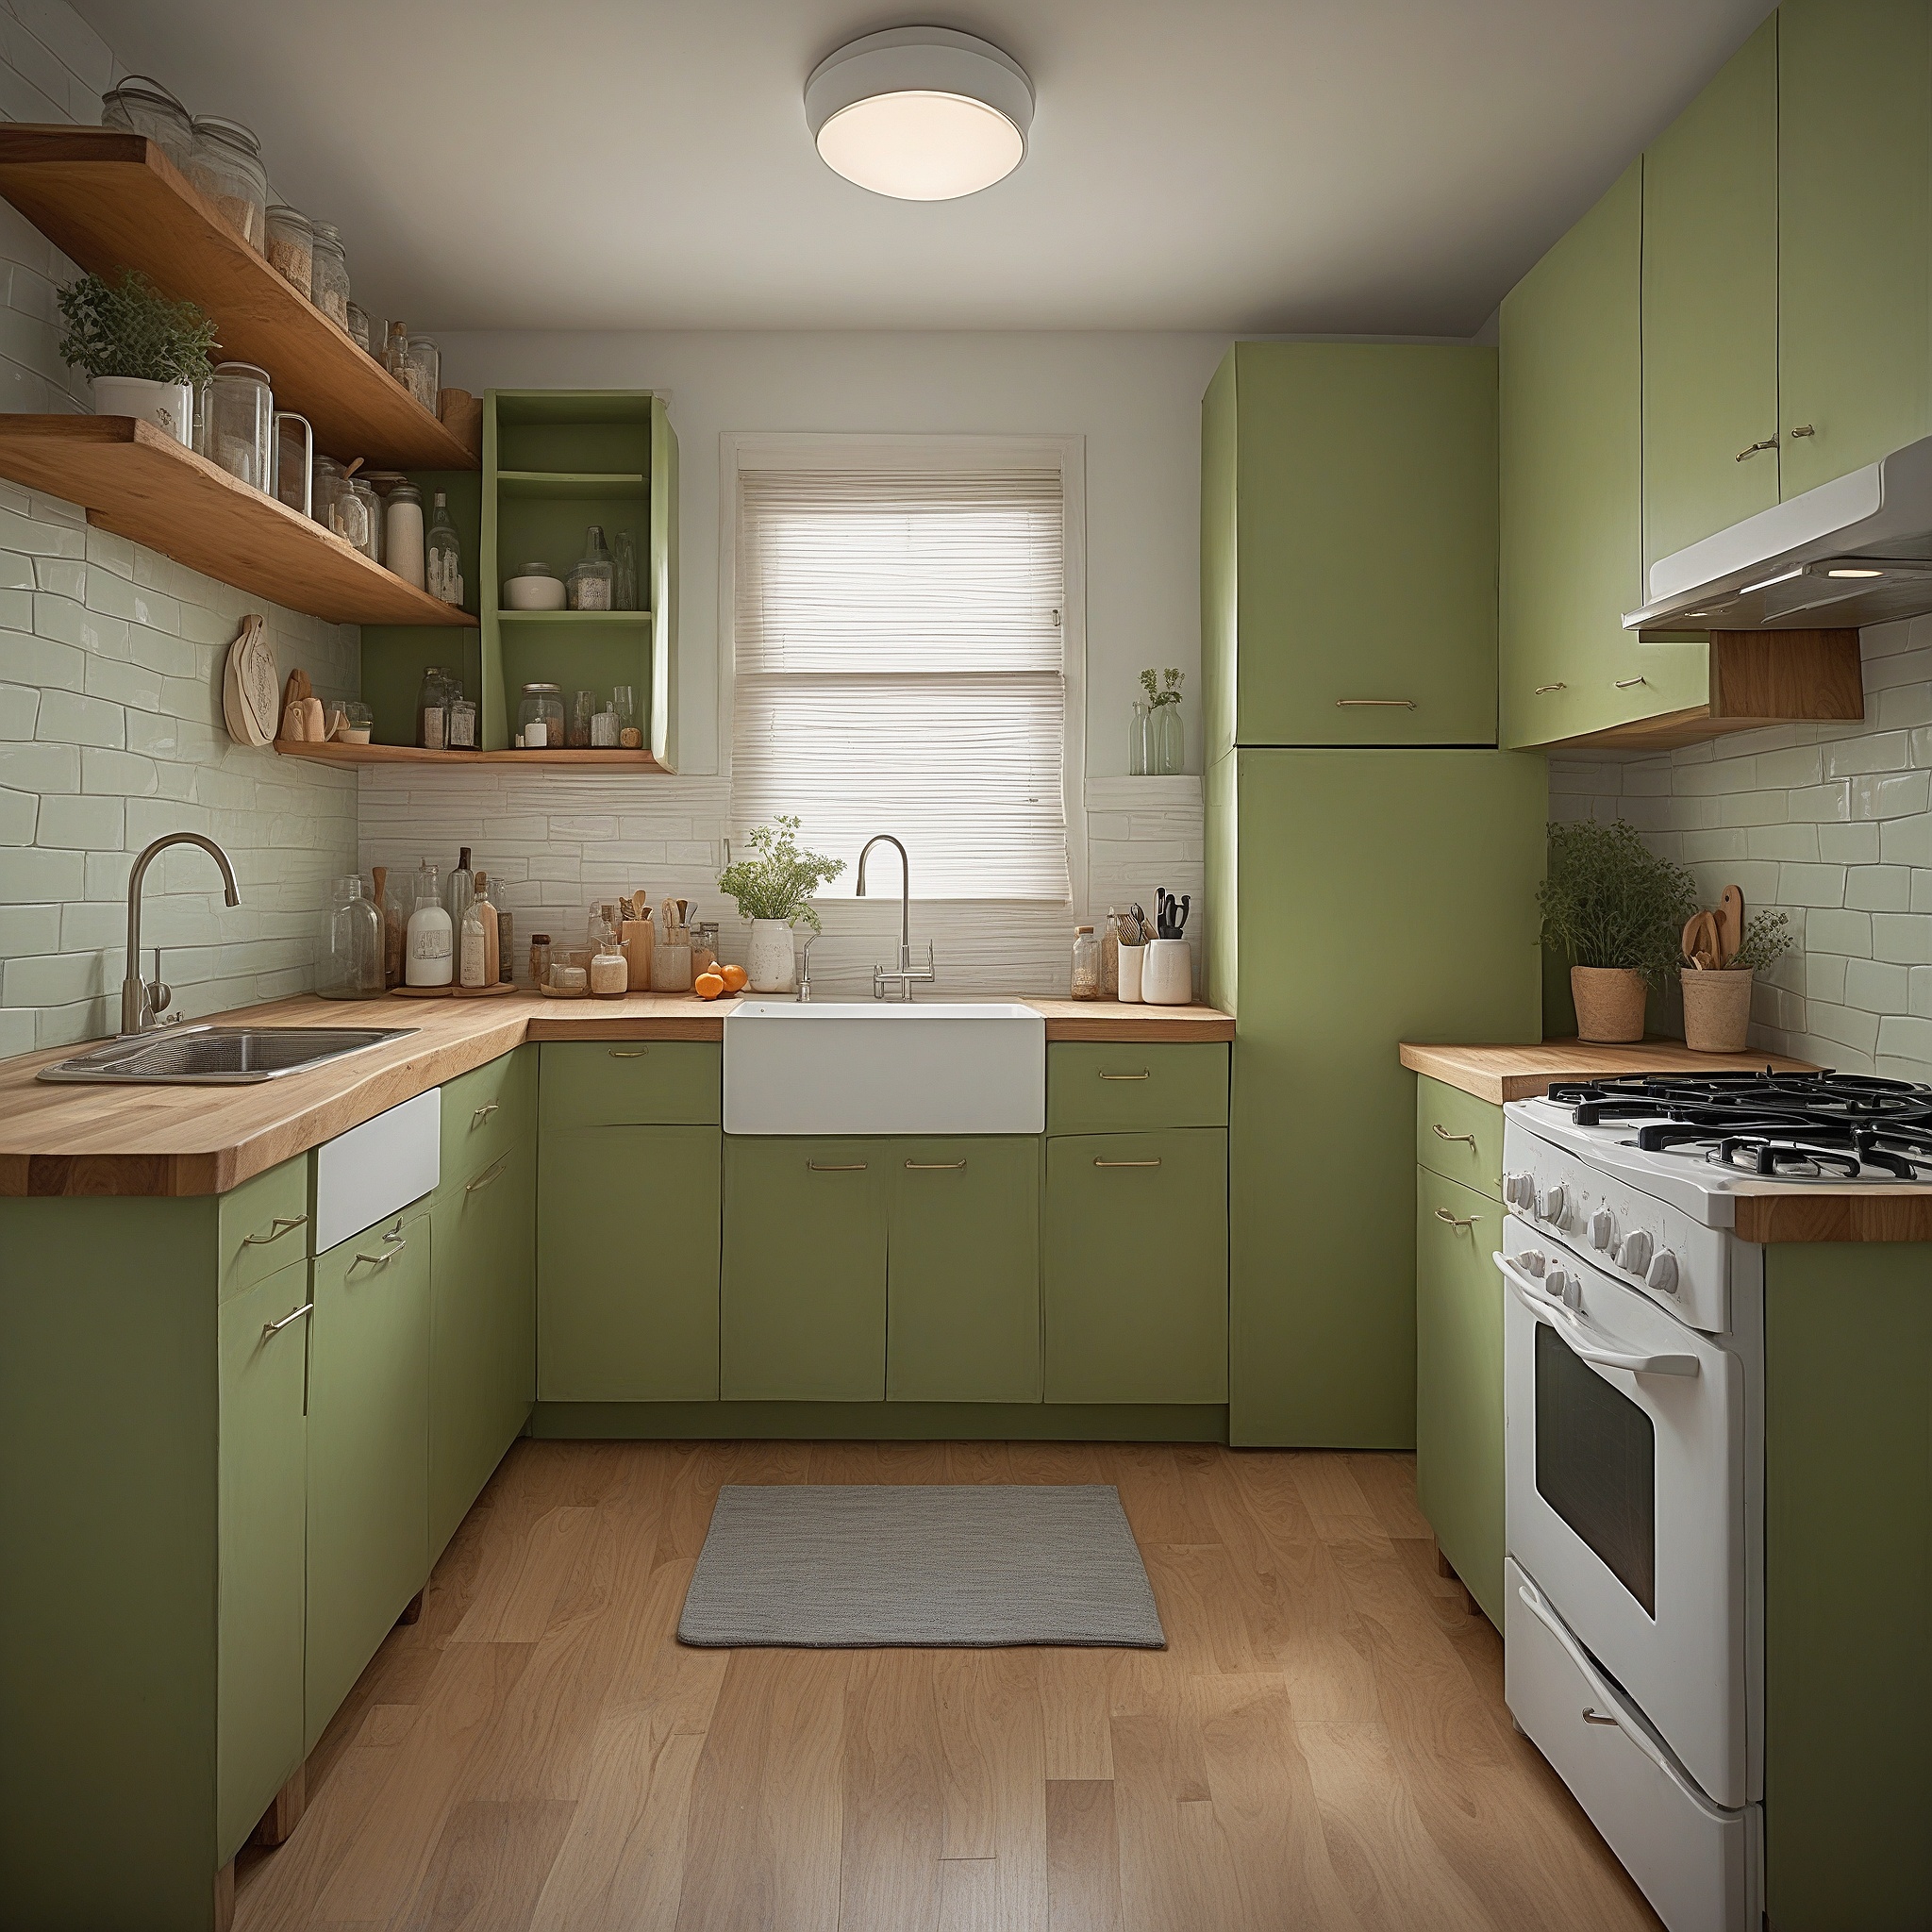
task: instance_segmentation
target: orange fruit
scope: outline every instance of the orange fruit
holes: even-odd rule
[[[717,998],[725,989],[725,980],[717,972],[707,972],[698,974],[693,983],[694,991],[702,998],[708,1001]]]
[[[724,990],[735,992],[741,991],[748,982],[748,974],[745,967],[734,963],[722,965],[717,970],[722,978]]]

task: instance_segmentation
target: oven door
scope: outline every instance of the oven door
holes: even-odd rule
[[[1547,1595],[1565,1625],[1643,1713],[1712,1801],[1733,1808],[1752,1801],[1747,1747],[1744,1517],[1745,1371],[1739,1356],[1510,1215],[1496,1263],[1505,1279],[1507,1538],[1508,1553]],[[1541,1253],[1581,1288],[1571,1306],[1521,1263],[1525,1253]]]

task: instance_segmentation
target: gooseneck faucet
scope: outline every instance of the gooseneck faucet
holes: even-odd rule
[[[122,987],[121,1035],[141,1034],[160,1024],[160,1014],[172,997],[172,989],[160,980],[159,951],[156,953],[156,979],[151,985],[142,981],[140,970],[142,893],[145,875],[153,860],[164,850],[175,844],[194,844],[206,850],[217,862],[224,879],[226,904],[232,908],[241,902],[233,865],[220,845],[201,834],[184,831],[163,836],[151,842],[135,860],[129,879],[125,970]]]
[[[855,897],[866,896],[866,862],[872,848],[882,841],[895,847],[902,860],[901,930],[896,972],[875,965],[874,979],[874,998],[884,999],[887,982],[898,982],[903,999],[911,1001],[914,982],[933,982],[936,978],[934,954],[929,942],[926,967],[917,970],[912,969],[909,941],[909,861],[904,845],[892,835],[880,834],[868,841],[861,852],[858,868]]]

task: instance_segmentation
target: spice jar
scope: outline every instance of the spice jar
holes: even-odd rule
[[[260,368],[242,362],[223,362],[214,368],[208,407],[208,451],[210,459],[240,480],[266,493],[270,488],[274,458],[273,433],[274,401],[269,376]]]
[[[194,142],[188,168],[189,179],[212,203],[218,218],[258,253],[264,250],[267,198],[267,178],[258,137],[242,124],[216,116],[200,116],[192,121]]]
[[[692,923],[689,927],[691,958],[691,971],[693,978],[715,966],[720,927],[717,923]]]
[[[101,125],[125,128],[154,141],[175,166],[186,173],[192,165],[194,143],[193,125],[184,106],[165,86],[146,75],[129,75],[102,97]]]
[[[419,589],[425,588],[425,527],[420,491],[405,481],[390,490],[384,507],[386,567],[398,577]]]
[[[344,325],[353,341],[365,352],[371,352],[373,339],[371,318],[357,303],[351,301],[346,304]]]
[[[440,386],[440,350],[432,338],[421,335],[407,336],[405,373],[403,378],[415,399],[433,414],[437,408]]]
[[[585,556],[573,568],[567,580],[568,606],[571,609],[610,611],[613,607],[615,566],[605,541],[601,526],[593,525],[587,528]]]
[[[1098,1000],[1101,996],[1101,949],[1091,925],[1078,926],[1073,951],[1071,994],[1074,1000]]]
[[[311,275],[307,291],[315,307],[346,332],[350,329],[349,276],[343,246],[336,225],[317,222],[312,227]],[[362,346],[367,347],[366,317]]]
[[[312,228],[307,217],[294,208],[284,204],[273,204],[267,208],[265,218],[265,252],[269,264],[306,297],[309,294],[313,262]]]
[[[559,687],[550,683],[529,683],[523,687],[519,716],[519,733],[524,750],[559,749],[565,741],[564,709]]]

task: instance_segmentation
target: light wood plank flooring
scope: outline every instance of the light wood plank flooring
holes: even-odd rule
[[[517,1444],[436,1571],[420,1622],[393,1632],[309,1761],[308,1815],[282,1849],[242,1856],[236,1932],[1282,1932],[1288,1927],[1384,1932],[1655,1928],[1657,1922],[1565,1790],[1507,1717],[1498,1635],[1437,1570],[1407,1457],[1071,1444],[525,1443]],[[713,1652],[678,1647],[674,1626],[720,1484],[808,1481],[1117,1483],[1151,1573],[1171,1648],[1163,1653],[1064,1650]]]

